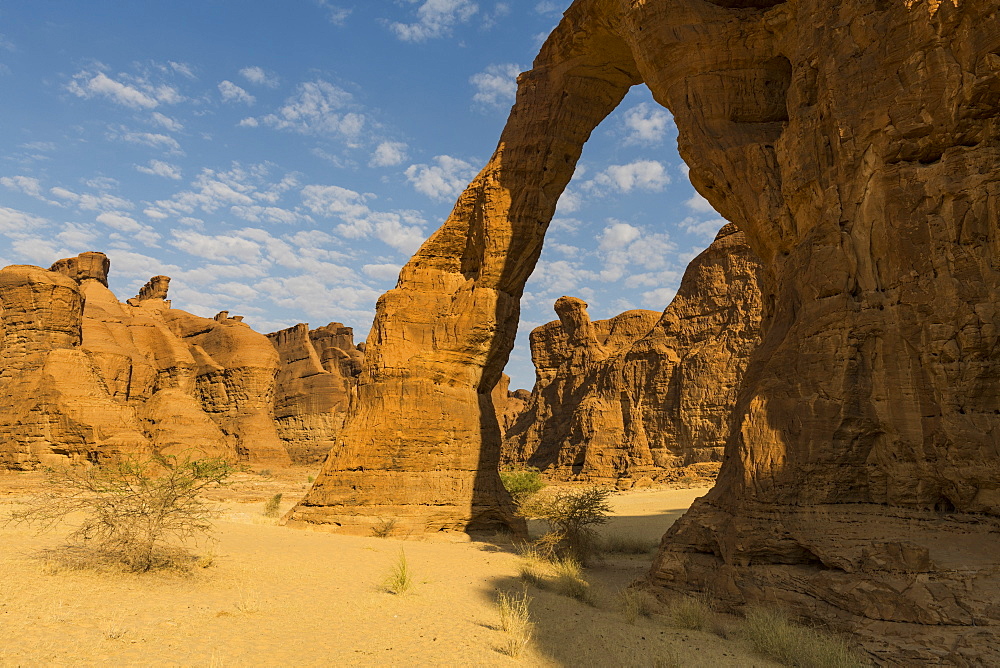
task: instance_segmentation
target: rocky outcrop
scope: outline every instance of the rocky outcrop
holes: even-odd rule
[[[739,231],[730,223],[721,230],[713,244],[690,263],[674,299],[662,314],[651,311],[629,311],[610,319],[591,322],[582,300],[562,296],[554,306],[561,320],[538,327],[530,335],[537,380],[526,409],[505,434],[502,459],[505,463],[530,465],[560,478],[576,477],[593,480],[632,479],[655,475],[664,468],[721,460],[738,387],[751,353],[760,340],[761,297],[759,287],[761,266]]]
[[[500,380],[491,393],[492,400],[495,410],[501,434],[506,434],[508,430],[512,428],[520,416],[527,408],[531,398],[531,394],[528,390],[522,389],[512,391],[509,389],[511,378],[503,373]]]
[[[750,601],[778,602],[856,633],[881,661],[1000,664],[1000,550],[997,543],[1000,514],[1000,270],[1000,20],[994,0],[873,2],[648,0],[575,0],[519,82],[517,98],[492,160],[461,196],[447,221],[402,269],[397,287],[380,300],[354,408],[316,485],[292,514],[296,519],[360,529],[381,516],[406,515],[417,529],[478,526],[502,520],[509,507],[493,475],[500,443],[490,395],[512,345],[523,286],[537,259],[545,229],[589,134],[634,84],[644,83],[673,114],[691,181],[718,211],[740,227],[764,267],[762,341],[743,376],[719,482],[666,536],[650,580],[662,588],[709,588],[735,605]]]
[[[353,343],[353,330],[339,323],[330,324],[310,331],[305,323],[266,335],[279,354],[281,365],[277,379],[275,409],[275,417],[279,435],[293,460],[298,463],[308,464],[321,462],[335,444],[334,440],[342,426],[352,388],[359,372],[364,355],[363,344],[359,347]]]
[[[0,303],[3,309],[3,344],[0,350],[0,467],[25,469],[67,461],[97,460],[125,452],[141,452],[155,448],[165,453],[224,456],[234,460],[281,463],[289,461],[272,419],[273,392],[279,359],[267,339],[240,322],[205,319],[171,308],[166,296],[166,277],[155,277],[129,304],[121,304],[107,287],[108,259],[102,253],[86,253],[55,263],[50,271],[22,264],[0,269]]]

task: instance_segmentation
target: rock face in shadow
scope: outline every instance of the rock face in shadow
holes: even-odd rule
[[[537,379],[527,406],[505,435],[502,458],[505,463],[530,465],[560,478],[574,477],[594,480],[627,479],[654,476],[665,468],[721,460],[739,384],[753,349],[760,340],[761,297],[759,289],[761,266],[736,227],[728,223],[713,243],[689,264],[675,298],[662,314],[651,311],[629,311],[610,319],[590,322],[583,301],[565,296],[555,303],[560,320],[535,328],[530,338]]]
[[[267,339],[235,319],[205,319],[173,308],[166,299],[168,278],[156,277],[125,305],[107,289],[108,258],[93,252],[56,262],[50,270],[19,264],[0,270],[0,304],[3,310],[3,343],[0,349],[0,468],[26,469],[69,461],[95,461],[121,453],[159,450],[167,454],[221,456],[240,461],[286,463],[289,458],[276,432],[271,410],[278,357]]]
[[[633,85],[643,82],[673,114],[691,181],[715,209],[741,229],[764,267],[762,341],[743,375],[718,485],[666,535],[650,578],[658,587],[710,589],[734,606],[753,601],[776,602],[858,634],[869,651],[886,662],[1000,663],[1000,355],[1000,270],[1000,20],[994,0],[707,2],[703,0],[575,0],[519,82],[517,98],[493,158],[460,198],[448,219],[402,270],[397,287],[380,299],[353,410],[314,488],[292,514],[297,519],[360,531],[385,516],[405,516],[415,531],[502,523],[510,506],[494,475],[501,442],[490,395],[512,346],[523,287],[537,260],[543,235],[589,134]]]
[[[342,427],[350,395],[364,358],[363,347],[354,346],[353,329],[338,323],[331,324],[310,331],[306,323],[266,335],[279,354],[281,366],[277,379],[275,409],[275,418],[279,434],[294,462],[305,464],[320,463],[335,444],[334,439]]]

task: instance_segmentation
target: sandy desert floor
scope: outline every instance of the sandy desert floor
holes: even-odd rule
[[[268,475],[240,474],[238,482],[218,498],[224,514],[217,522],[217,543],[199,549],[211,557],[211,565],[188,573],[164,572],[144,575],[67,569],[44,557],[44,550],[60,547],[67,530],[40,535],[25,527],[3,524],[2,519],[42,482],[41,474],[0,474],[0,666],[644,666],[770,666],[738,642],[707,632],[675,629],[659,615],[629,623],[613,603],[614,593],[645,573],[653,554],[610,557],[585,573],[598,593],[596,607],[547,591],[529,587],[534,634],[530,645],[516,660],[497,651],[504,641],[495,600],[498,590],[521,592],[525,586],[518,576],[522,559],[503,537],[430,541],[345,536],[282,527],[262,515],[263,502],[277,492],[283,493],[282,513],[307,489],[309,469],[289,469]],[[645,537],[652,544],[705,488],[648,490],[620,493],[613,498],[615,514],[604,531]],[[395,596],[380,587],[403,550],[416,582],[411,592]]]

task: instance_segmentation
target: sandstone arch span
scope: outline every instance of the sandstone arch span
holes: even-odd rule
[[[396,289],[381,298],[351,418],[312,490],[292,513],[293,520],[339,524],[343,530],[365,531],[380,516],[400,517],[416,530],[475,527],[502,521],[509,508],[494,473],[498,435],[488,397],[512,345],[521,290],[538,256],[546,226],[590,131],[615,107],[630,86],[642,82],[673,112],[692,182],[717,210],[740,227],[766,268],[764,339],[744,378],[720,481],[667,535],[649,579],[659,587],[710,588],[731,602],[777,600],[862,633],[870,650],[890,661],[998,661],[1000,517],[1000,375],[997,253],[1000,248],[1000,27],[995,0],[764,1],[646,0],[576,0],[519,83],[518,97],[494,157],[458,201],[452,215],[403,269]]]

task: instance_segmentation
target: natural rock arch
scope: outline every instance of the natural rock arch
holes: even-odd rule
[[[662,586],[710,588],[735,604],[760,598],[781,601],[863,632],[871,650],[897,660],[998,661],[997,563],[1000,553],[1000,333],[998,251],[1000,247],[1000,21],[993,0],[894,0],[711,2],[700,0],[576,0],[519,83],[518,96],[494,157],[460,198],[451,216],[402,270],[397,288],[381,298],[351,416],[314,486],[290,516],[363,532],[381,517],[394,517],[412,530],[472,528],[502,521],[510,508],[494,472],[499,436],[489,397],[512,346],[522,288],[537,259],[546,227],[590,132],[618,104],[630,86],[643,81],[676,118],[681,152],[697,190],[744,232],[766,269],[764,339],[744,377],[719,485],[668,533],[650,579]]]

